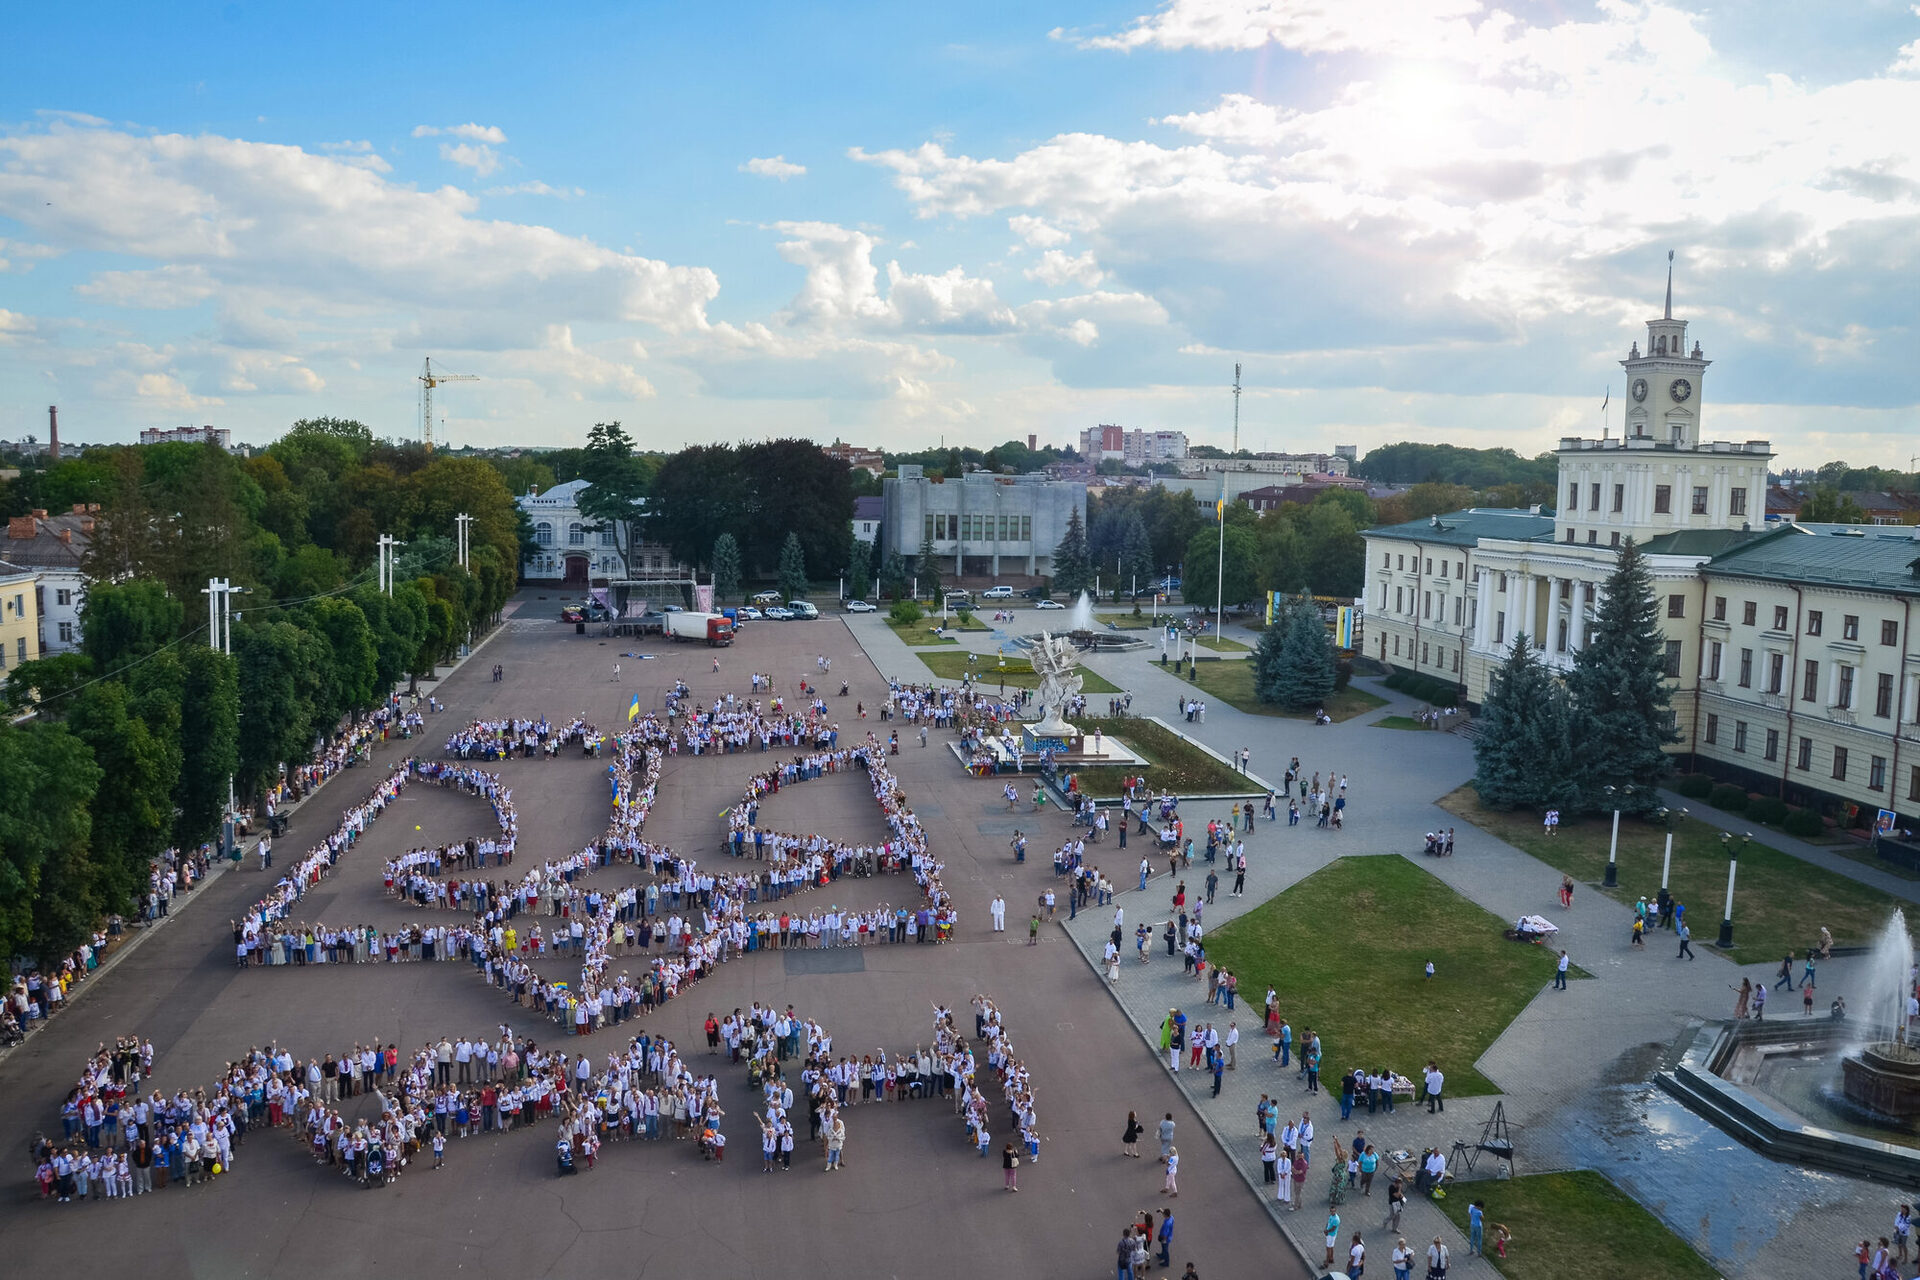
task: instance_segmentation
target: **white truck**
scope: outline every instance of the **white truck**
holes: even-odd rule
[[[715,613],[679,611],[665,614],[665,634],[678,641],[701,640],[714,647],[728,646],[732,643],[734,632],[732,621],[723,615]]]

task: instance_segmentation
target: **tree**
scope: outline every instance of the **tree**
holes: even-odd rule
[[[115,681],[99,681],[75,694],[67,718],[67,728],[90,749],[95,763],[110,782],[93,796],[90,856],[94,871],[92,882],[104,910],[126,911],[135,887],[144,885],[147,866],[165,847],[173,827],[173,793],[180,767],[175,737],[162,730],[156,733],[140,716],[133,714],[127,686]],[[176,721],[180,712],[176,705],[171,712]]]
[[[0,718],[0,956],[30,955],[50,961],[82,940],[97,921],[100,902],[89,855],[92,807],[101,772],[87,747],[61,723],[14,724]]]
[[[925,598],[934,599],[938,598],[941,586],[941,576],[932,536],[928,534],[923,540],[915,558],[914,575],[915,579],[914,588]]]
[[[1308,509],[1306,520],[1309,572],[1314,594],[1344,598],[1359,597],[1365,590],[1365,546],[1346,504],[1317,502]]]
[[[172,642],[181,632],[185,611],[181,601],[171,597],[159,581],[137,578],[119,582],[97,580],[88,588],[82,610],[83,635],[82,649],[99,675],[107,676]]]
[[[1604,585],[1592,628],[1566,680],[1579,733],[1582,762],[1577,804],[1586,811],[1617,808],[1634,813],[1650,813],[1661,807],[1656,788],[1669,769],[1664,747],[1678,741],[1666,678],[1667,640],[1660,626],[1650,569],[1631,537],[1622,546],[1613,571]]]
[[[1859,524],[1868,522],[1868,517],[1855,499],[1833,488],[1822,487],[1814,490],[1802,503],[1798,516],[1799,522],[1812,523]]]
[[[741,559],[739,545],[732,532],[723,532],[715,539],[712,549],[710,565],[716,602],[733,598],[739,593],[741,574]]]
[[[229,782],[238,767],[239,699],[235,660],[230,656],[201,645],[183,646],[180,741],[181,761],[174,797],[173,845],[183,849],[191,849],[212,838],[218,828],[228,795]]]
[[[885,594],[897,600],[904,598],[909,585],[909,577],[904,559],[897,549],[889,549],[882,566],[881,577],[881,588]]]
[[[1229,605],[1248,601],[1256,595],[1257,539],[1249,515],[1243,523],[1230,518],[1225,526],[1225,552],[1221,560],[1221,526],[1216,525],[1202,530],[1194,536],[1183,559],[1182,597],[1188,604],[1211,609],[1222,599]]]
[[[655,478],[652,461],[635,453],[633,443],[618,421],[596,424],[590,431],[580,472],[590,485],[580,494],[579,505],[582,514],[598,522],[597,527],[610,529],[615,533],[616,547],[630,565],[632,551],[639,540],[639,524],[646,512],[647,499]]]
[[[1331,639],[1312,602],[1299,596],[1288,602],[1269,630],[1281,633],[1276,648],[1270,651],[1264,665],[1256,666],[1256,679],[1264,682],[1256,690],[1263,701],[1271,701],[1289,710],[1301,711],[1320,708],[1336,688],[1336,658]]]
[[[1120,563],[1121,574],[1129,587],[1149,584],[1155,576],[1155,565],[1151,540],[1141,513],[1136,509],[1128,513],[1121,546]]]
[[[1051,555],[1051,585],[1054,590],[1073,597],[1092,586],[1094,578],[1085,526],[1078,506],[1071,508],[1066,531]]]
[[[856,536],[850,542],[846,566],[846,592],[850,598],[862,598],[871,586],[871,545]]]
[[[319,728],[315,709],[325,676],[328,651],[325,641],[282,619],[238,630],[235,637],[239,698],[247,713],[240,719],[238,785],[243,794],[256,797],[278,774],[282,763],[300,763],[310,752]]]
[[[1501,809],[1539,806],[1542,794],[1541,773],[1529,756],[1539,735],[1535,725],[1538,709],[1555,690],[1556,682],[1541,661],[1528,636],[1517,634],[1501,666],[1489,674],[1488,690],[1481,711],[1482,727],[1474,741],[1476,768],[1474,786],[1482,803]]]
[[[806,559],[798,534],[789,532],[780,552],[778,571],[778,586],[784,598],[788,600],[804,599],[810,588],[806,565]]]
[[[349,714],[375,706],[385,693],[378,683],[378,657],[372,631],[365,614],[349,599],[334,597],[314,601],[307,605],[304,629],[326,643],[330,654],[315,705],[316,723],[328,726]]]

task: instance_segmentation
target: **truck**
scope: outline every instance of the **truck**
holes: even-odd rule
[[[665,634],[676,640],[704,640],[710,647],[729,646],[732,642],[734,634],[733,622],[718,613],[679,611],[665,614]]]

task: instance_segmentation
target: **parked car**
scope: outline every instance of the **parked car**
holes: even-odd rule
[[[737,612],[739,619],[745,621],[757,621],[762,619],[764,615],[761,610],[748,606],[743,606]]]
[[[817,620],[820,616],[817,608],[809,602],[796,600],[787,601],[786,607],[793,618],[800,620]]]
[[[876,611],[876,606],[864,600],[854,599],[846,602],[844,606],[845,610],[850,613],[870,613]]]
[[[788,609],[778,606],[773,606],[764,610],[763,616],[769,620],[792,620],[795,615]]]
[[[686,611],[683,605],[665,605],[659,610],[663,613],[677,613]]]
[[[1030,600],[1041,600],[1050,598],[1050,588],[1045,586],[1037,586],[1024,590],[1019,594],[1024,598]]]
[[[1038,600],[1033,607],[1040,610],[1061,610],[1066,607],[1058,602],[1049,598]]]
[[[761,606],[781,604],[783,594],[777,590],[770,589],[758,592],[749,597],[753,604]]]
[[[559,615],[560,619],[563,623],[573,623],[585,620],[585,611],[579,606],[569,605],[562,608]]]
[[[947,607],[950,612],[962,614],[969,614],[975,611],[976,605],[970,600],[959,600],[949,599]]]
[[[1000,600],[1013,598],[1015,592],[1012,586],[1003,584],[991,587],[982,592],[982,598],[989,600]]]

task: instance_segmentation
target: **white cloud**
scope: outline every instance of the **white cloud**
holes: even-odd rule
[[[215,291],[214,280],[203,267],[192,265],[167,265],[155,269],[101,272],[75,289],[81,296],[116,306],[156,310],[170,310],[191,307],[212,296]]]
[[[33,318],[0,307],[0,345],[5,345],[9,343],[34,334],[37,330],[37,325]]]
[[[1014,314],[997,296],[992,281],[970,275],[958,265],[939,275],[909,273],[894,261],[887,264],[888,293],[881,297],[872,252],[878,243],[868,233],[822,222],[781,222],[775,228],[788,237],[777,246],[782,258],[806,269],[806,278],[787,312],[789,322],[850,325],[923,332],[986,333],[1011,329],[1018,323]]]
[[[1058,28],[1049,34],[1087,48],[1128,51],[1147,46],[1163,49],[1250,50],[1272,43],[1303,53],[1330,53],[1388,48],[1403,52],[1425,52],[1472,36],[1467,20],[1487,10],[1478,0],[1372,0],[1359,4],[1323,0],[1168,0],[1153,14],[1140,17],[1116,35],[1090,35]],[[1502,13],[1492,16],[1497,24],[1511,21]]]
[[[500,197],[518,195],[530,195],[555,198],[564,200],[582,197],[587,193],[583,187],[555,187],[537,179],[520,183],[487,189],[484,194],[490,197]]]
[[[372,142],[365,140],[344,140],[342,141],[320,143],[320,150],[330,153],[339,154],[368,153],[373,150]]]
[[[1055,287],[1071,282],[1089,288],[1099,285],[1106,275],[1097,264],[1091,250],[1070,257],[1060,249],[1048,249],[1043,255],[1039,263],[1023,272],[1027,278]]]
[[[1008,218],[1009,228],[1028,246],[1039,248],[1050,248],[1064,245],[1072,239],[1070,233],[1048,224],[1043,218],[1022,214]]]
[[[490,146],[466,143],[441,143],[438,149],[442,159],[454,164],[474,170],[476,175],[482,177],[490,175],[500,167],[500,157]]]
[[[58,250],[46,245],[9,240],[0,236],[0,273],[11,271],[17,266],[22,270],[30,270],[37,262],[58,256]]]
[[[768,177],[783,182],[806,174],[807,168],[803,165],[786,161],[782,154],[771,157],[759,157],[751,158],[739,167],[738,171],[764,177]]]
[[[419,138],[442,136],[456,137],[475,142],[503,145],[507,142],[507,137],[501,129],[495,126],[482,126],[475,122],[447,127],[419,125],[412,130],[412,137]]]

